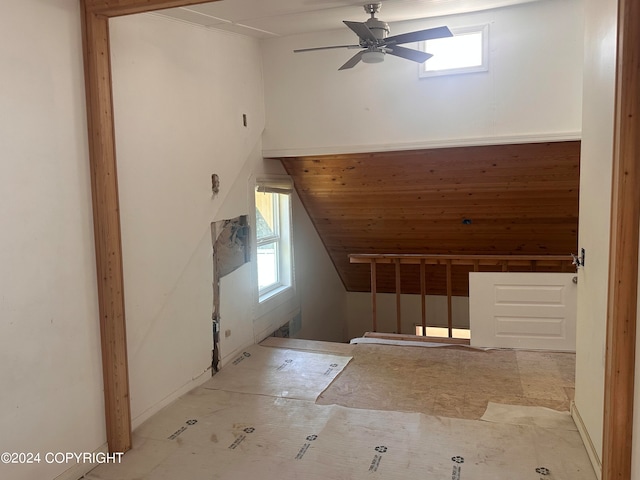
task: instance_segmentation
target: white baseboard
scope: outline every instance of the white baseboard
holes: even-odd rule
[[[132,419],[132,430],[134,430],[145,421],[165,407],[180,397],[208,380],[211,376],[211,369],[207,368],[203,373],[194,378],[189,382],[137,416]]]
[[[77,480],[81,478],[92,470],[100,464],[96,463],[77,463],[72,467],[67,470],[55,478],[54,480]],[[108,447],[106,443],[93,452],[94,455],[100,453],[108,454]]]
[[[571,415],[578,429],[578,431],[581,437],[591,463],[598,480],[602,480],[602,466],[599,453],[596,450],[584,423],[576,405],[573,401],[571,404]]]

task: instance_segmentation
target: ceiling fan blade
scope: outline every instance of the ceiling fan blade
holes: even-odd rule
[[[351,30],[355,32],[358,37],[363,40],[375,43],[378,41],[373,33],[365,23],[361,22],[343,21],[344,24],[348,26]]]
[[[368,50],[362,50],[349,59],[348,61],[339,68],[339,70],[349,69],[352,68],[361,61],[362,55]]]
[[[332,49],[346,48],[350,49],[357,48],[361,48],[361,46],[359,45],[339,45],[335,46],[332,46],[318,47],[299,49],[293,50],[294,53],[297,53],[311,51],[323,50]]]
[[[416,50],[394,45],[394,46],[385,49],[388,54],[411,60],[418,63],[422,63],[424,62],[433,56],[432,54]]]
[[[443,26],[424,30],[406,33],[388,37],[384,41],[384,45],[392,45],[417,42],[427,40],[454,36],[447,26]]]

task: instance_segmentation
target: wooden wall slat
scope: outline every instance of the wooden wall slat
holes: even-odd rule
[[[367,291],[370,283],[368,275],[359,273],[346,257],[354,253],[378,253],[523,254],[566,255],[577,251],[580,142],[563,142],[450,148],[423,150],[302,157],[281,159],[286,170],[294,179],[295,187],[346,287],[355,291]],[[445,277],[429,278],[429,293],[446,291]],[[453,272],[453,290],[456,295],[467,290],[460,282],[460,275]],[[387,279],[382,268],[378,287],[381,292],[387,291]],[[403,274],[403,291],[418,288],[412,279],[406,284]],[[464,217],[473,220],[470,225],[461,224]]]

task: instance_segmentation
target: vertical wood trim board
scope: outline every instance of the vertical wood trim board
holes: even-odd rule
[[[372,331],[377,333],[377,303],[376,299],[377,285],[377,281],[376,262],[374,258],[371,263],[370,269],[371,277],[371,288],[372,310]]]
[[[402,332],[401,311],[401,267],[400,260],[396,258],[395,263],[395,272],[396,294],[396,325],[397,333],[400,334],[404,332]]]
[[[421,299],[421,316],[422,336],[426,336],[426,297],[427,293],[426,282],[426,269],[425,260],[420,260],[420,275],[421,293],[420,291]]]
[[[614,135],[610,262],[609,275],[603,435],[603,480],[627,480],[631,478],[636,333],[639,231],[640,225],[640,2],[633,0],[619,0],[618,7],[617,72]]]
[[[115,144],[108,17],[136,13],[206,2],[190,0],[80,0],[88,134],[92,195],[94,232],[100,323],[107,443],[110,452],[127,452],[131,447],[131,423],[124,301],[124,286]]]
[[[102,358],[107,438],[110,452],[125,452],[131,448],[131,425],[125,319],[119,208],[112,106],[108,19],[85,11],[83,17],[85,72],[93,209],[95,250],[97,271],[97,284],[99,303]]]

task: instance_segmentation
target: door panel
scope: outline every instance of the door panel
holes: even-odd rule
[[[470,313],[471,346],[575,351],[576,303],[577,286],[573,281],[575,274],[563,273],[505,273],[471,272],[469,281],[470,289],[469,305]]]

